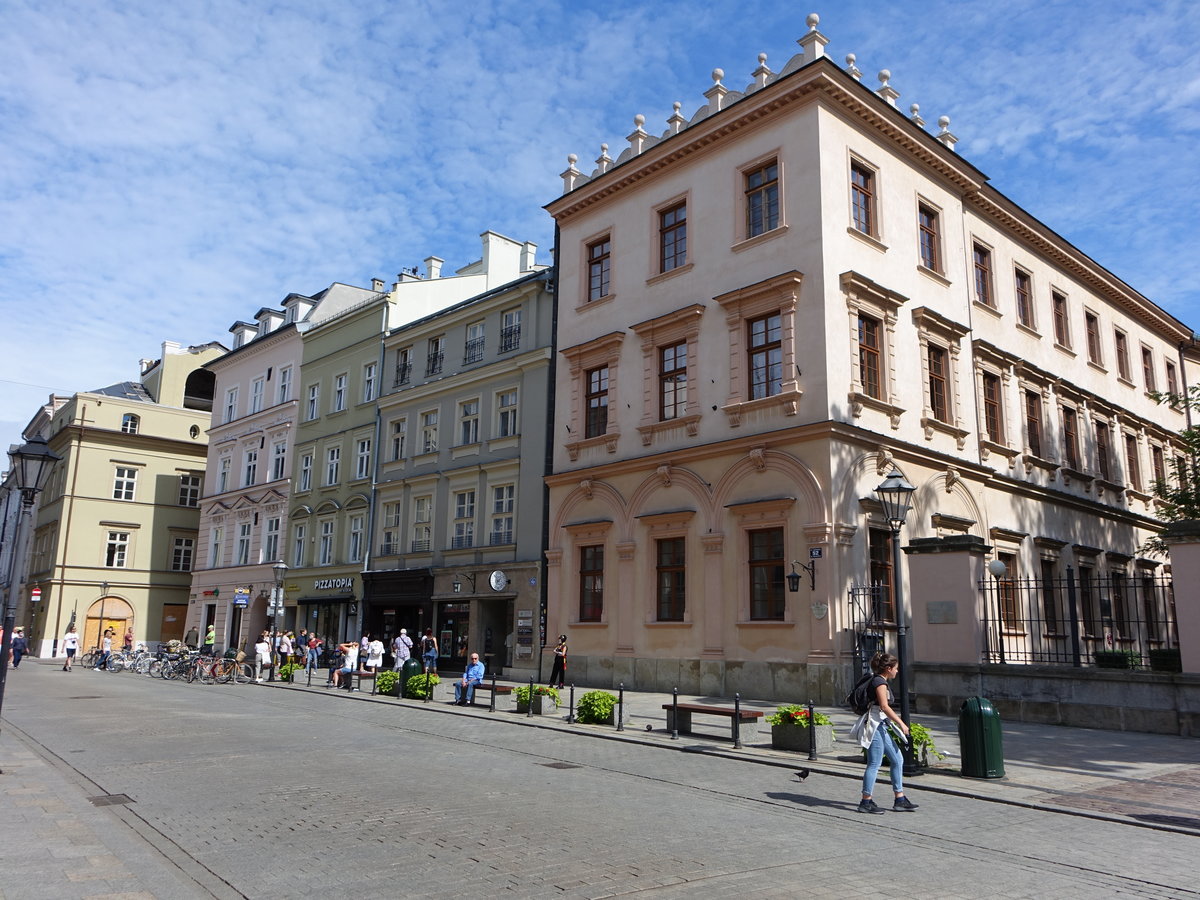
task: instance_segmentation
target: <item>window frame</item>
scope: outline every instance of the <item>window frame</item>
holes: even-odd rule
[[[743,186],[742,203],[744,214],[744,239],[750,239],[767,234],[778,229],[782,223],[782,184],[778,156],[759,162],[753,163],[741,170]],[[763,175],[763,181],[758,185],[751,184],[753,177]],[[756,221],[755,207],[756,199],[759,205],[759,214]],[[761,197],[766,197],[766,202],[762,203]],[[774,171],[768,177],[769,169]]]
[[[335,413],[344,411],[347,407],[348,389],[348,373],[341,373],[334,376],[333,385],[333,394],[330,412]]]
[[[1128,384],[1132,384],[1132,377],[1131,362],[1129,354],[1129,340],[1128,333],[1120,328],[1114,326],[1114,349],[1117,365],[1118,378]]]
[[[363,438],[356,438],[355,443],[355,480],[371,478],[372,472],[371,461],[373,440],[370,436]]]
[[[923,403],[921,422],[927,440],[931,440],[936,431],[953,436],[959,451],[964,448],[969,431],[963,426],[962,414],[961,341],[971,330],[926,307],[913,309],[911,315],[917,331],[922,369]],[[942,377],[946,390],[945,418],[936,415],[933,390],[937,373],[933,372],[931,350],[936,348],[943,350],[946,370]]]
[[[489,546],[495,546],[515,543],[515,483],[508,482],[503,484],[491,485],[491,511],[489,515]],[[497,528],[497,523],[506,524],[506,527]]]
[[[1014,294],[1014,305],[1018,325],[1036,332],[1037,326],[1036,307],[1034,297],[1034,287],[1032,274],[1019,266],[1014,266],[1013,286]]]
[[[258,455],[258,448],[246,448],[243,455],[243,470],[242,487],[252,487],[257,481]]]
[[[362,402],[365,403],[373,402],[377,396],[377,381],[378,363],[373,361],[363,364],[362,391]]]
[[[917,202],[918,265],[920,269],[944,277],[944,263],[941,228],[941,208],[920,197]]]
[[[111,499],[126,502],[134,502],[136,498],[136,492],[139,469],[135,466],[115,465],[114,472],[112,494]]]
[[[326,448],[326,454],[324,478],[322,485],[324,487],[334,486],[340,483],[340,454],[341,449],[340,445],[334,445]]]
[[[1072,337],[1070,325],[1069,302],[1067,294],[1057,289],[1051,289],[1051,298],[1052,321],[1055,346],[1066,351],[1072,352]]]
[[[687,598],[687,540],[686,535],[673,535],[654,538],[655,598],[655,621],[677,623],[686,622]],[[664,562],[663,549],[667,543],[680,552],[668,562]],[[669,579],[669,583],[664,583],[664,575]]]
[[[316,566],[329,566],[335,564],[336,520],[332,518],[326,518],[319,521],[318,543],[317,558],[315,562]]]
[[[848,272],[841,275],[840,284],[846,300],[850,349],[851,376],[848,395],[852,417],[859,418],[867,408],[889,416],[891,429],[898,428],[904,410],[895,403],[897,396],[897,381],[894,350],[896,338],[895,334],[899,311],[908,298],[886,288],[854,272]],[[860,321],[865,317],[879,322],[879,382],[880,396],[876,397],[868,391],[863,372]]]
[[[320,418],[320,383],[316,382],[308,385],[307,389],[306,406],[306,421],[312,421]]]
[[[140,417],[132,413],[126,413],[122,416],[121,429],[121,433],[134,435],[138,434],[140,430]]]
[[[195,552],[195,538],[175,536],[173,538],[170,570],[174,572],[191,572],[194,566]]]
[[[1099,315],[1094,311],[1085,307],[1084,311],[1085,325],[1085,339],[1088,362],[1096,367],[1104,368],[1104,357],[1100,334],[1100,322]]]
[[[428,377],[441,374],[444,369],[446,338],[444,334],[431,337],[427,339],[427,348],[425,374]]]
[[[129,562],[132,555],[133,530],[125,530],[107,529],[104,547],[103,568],[124,569],[130,568]]]
[[[849,165],[850,228],[857,233],[877,240],[881,238],[879,226],[877,180],[878,182],[878,168],[867,163],[860,158],[852,156]],[[856,170],[866,176],[861,185],[855,178]]]
[[[226,424],[234,421],[237,417],[239,387],[234,386],[227,389],[224,406],[223,419],[222,424]]]
[[[424,410],[419,413],[421,424],[421,455],[437,453],[439,449],[440,407],[436,407]]]
[[[584,431],[584,439],[602,438],[607,431],[609,422],[609,387],[611,380],[610,367],[604,363],[584,372],[585,386],[584,400],[585,406]],[[602,412],[604,423],[600,422]]]
[[[750,401],[762,400],[777,396],[783,391],[783,329],[782,314],[777,311],[769,311],[746,321],[746,360],[749,377],[748,384]]]
[[[312,489],[312,478],[314,459],[314,455],[311,451],[301,456],[300,477],[299,475],[297,491],[308,491]]]
[[[182,473],[180,476],[178,506],[190,508],[198,508],[202,489],[202,475],[195,473]]]
[[[390,433],[391,462],[397,462],[403,460],[407,454],[407,416],[401,416],[390,421],[391,428]]]
[[[993,249],[986,244],[976,239],[972,243],[972,272],[973,298],[975,302],[993,311],[997,311],[997,302],[994,282]]]
[[[578,578],[578,594],[577,621],[581,623],[598,623],[603,621],[604,613],[604,583],[605,543],[582,545],[576,548],[577,558],[579,563]]]
[[[684,268],[689,264],[688,245],[688,214],[689,196],[675,198],[655,208],[655,217],[657,225],[657,267],[656,274],[667,274]]]
[[[1152,393],[1157,391],[1157,374],[1155,368],[1153,348],[1143,342],[1140,346],[1140,352],[1144,390],[1148,393]]]
[[[584,241],[584,305],[611,299],[613,295],[612,284],[612,231],[610,229],[598,236]]]
[[[588,386],[587,373],[603,366],[608,367],[608,410],[619,410],[620,390],[619,357],[625,333],[621,331],[607,334],[586,343],[577,345],[560,351],[567,364],[570,383],[570,409],[569,420],[566,424],[564,446],[571,461],[575,461],[584,449],[603,445],[609,453],[615,452],[620,436],[620,424],[618,415],[609,415],[606,432],[595,437],[585,437],[585,427],[587,420],[587,406],[586,397]]]
[[[291,399],[290,392],[292,380],[293,369],[291,365],[278,368],[277,395],[277,403],[280,404],[284,403]]]
[[[496,421],[495,438],[511,438],[520,435],[519,411],[520,405],[519,388],[513,387],[497,391],[494,396]],[[512,403],[506,402],[511,397]]]
[[[786,564],[786,528],[782,524],[746,529],[746,569],[749,600],[748,620],[752,622],[785,622],[787,614],[787,592],[785,582]],[[755,559],[755,537],[769,535],[777,539],[778,547],[772,546],[767,549],[778,550],[778,555]],[[769,569],[773,572],[770,585],[761,585],[755,575]],[[763,588],[767,590],[766,596],[758,596]],[[755,609],[765,603],[765,608]]]
[[[485,320],[478,320],[466,324],[463,355],[463,364],[468,365],[482,361],[485,353],[486,337]]]
[[[249,413],[254,414],[262,411],[264,403],[266,386],[266,375],[252,379],[251,384],[250,407]]]
[[[457,446],[461,447],[474,445],[480,443],[480,436],[481,402],[479,397],[473,397],[458,401],[459,442]]]

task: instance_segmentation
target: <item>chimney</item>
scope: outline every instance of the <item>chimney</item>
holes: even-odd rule
[[[378,293],[384,291],[385,283],[382,279],[376,278],[371,279],[372,290]]]
[[[534,269],[536,262],[536,255],[537,245],[531,242],[525,242],[522,246],[521,254],[520,269],[521,272],[528,272]]]
[[[426,279],[436,279],[441,277],[441,270],[445,260],[434,256],[429,256],[424,261],[426,269]]]

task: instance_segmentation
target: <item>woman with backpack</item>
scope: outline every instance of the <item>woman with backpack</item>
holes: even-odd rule
[[[432,632],[432,628],[426,628],[423,636],[421,640],[421,652],[424,665],[424,669],[426,673],[437,674],[438,643]]]
[[[894,699],[888,682],[897,675],[899,668],[898,658],[891,654],[879,652],[872,657],[870,664],[873,674],[865,686],[868,699],[868,707],[851,731],[851,737],[856,737],[866,751],[867,765],[862,784],[862,798],[857,808],[860,813],[879,814],[885,811],[873,801],[873,792],[884,754],[889,758],[890,777],[894,796],[893,811],[912,811],[919,808],[905,796],[903,785],[903,760],[901,752],[892,736],[893,727],[907,741],[910,730],[891,705]]]

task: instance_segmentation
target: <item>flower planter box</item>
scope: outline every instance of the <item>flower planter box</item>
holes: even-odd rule
[[[532,698],[534,715],[553,714],[557,709],[557,705],[552,697],[545,695],[535,695]],[[524,714],[529,712],[529,702],[517,701],[517,712]]]
[[[771,730],[772,736],[772,748],[776,749],[807,752],[810,748],[810,729],[806,727],[790,725],[773,725]],[[817,725],[815,729],[816,735],[816,749],[818,753],[832,750],[834,741],[833,734],[833,727],[829,725]]]

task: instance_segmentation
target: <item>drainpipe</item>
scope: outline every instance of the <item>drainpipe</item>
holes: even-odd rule
[[[549,532],[550,528],[549,513],[550,508],[549,491],[545,476],[549,475],[553,469],[554,426],[553,415],[556,400],[557,328],[559,301],[559,285],[558,266],[560,258],[560,230],[556,221],[554,236],[554,265],[550,270],[552,299],[551,352],[547,394],[548,405],[551,415],[545,434],[545,448],[542,483],[542,538],[543,558],[540,565],[541,569],[537,653],[538,683],[542,681],[542,660],[544,655],[546,622],[548,616],[548,578],[544,554],[549,545]],[[514,644],[514,655],[518,645]]]

